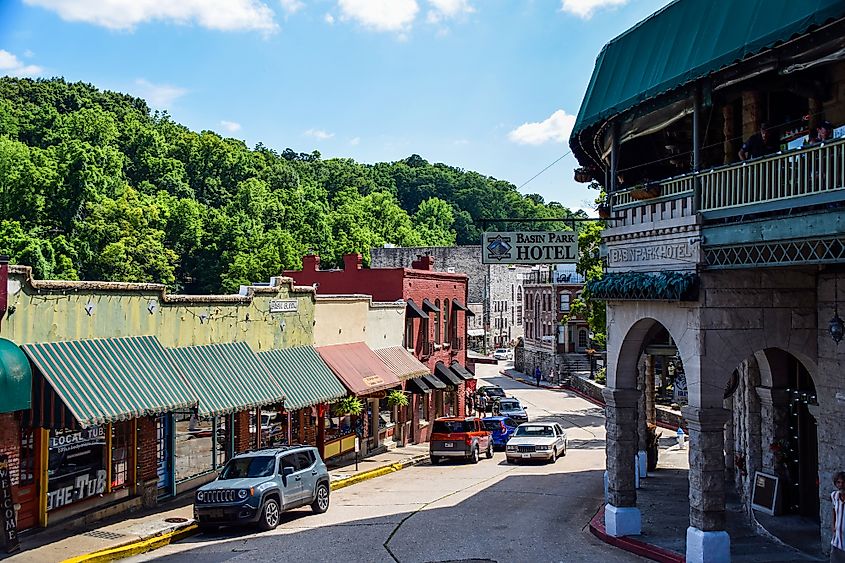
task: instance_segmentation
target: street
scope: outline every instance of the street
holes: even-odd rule
[[[133,561],[204,562],[229,561],[421,561],[639,561],[637,557],[607,545],[592,536],[586,526],[602,502],[602,475],[605,463],[603,410],[568,393],[532,388],[499,375],[506,362],[496,366],[478,364],[479,386],[489,382],[503,387],[526,406],[531,420],[556,420],[566,428],[569,441],[568,454],[553,464],[529,465],[507,465],[503,452],[497,452],[492,460],[482,459],[478,464],[450,463],[433,466],[426,463],[333,492],[328,513],[313,516],[308,508],[284,513],[281,524],[274,532],[257,533],[252,529],[225,529],[213,534],[201,534],[137,558]]]

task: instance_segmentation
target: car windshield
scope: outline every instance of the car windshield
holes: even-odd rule
[[[237,458],[229,461],[226,465],[220,476],[221,480],[245,478],[252,478],[267,477],[273,474],[275,467],[275,457],[271,456],[252,456]]]
[[[500,410],[520,410],[520,404],[516,401],[500,401]]]
[[[497,353],[507,353],[507,349],[498,349],[494,352]]]
[[[504,397],[506,396],[504,391],[500,388],[487,388],[485,391],[488,396],[497,397]]]
[[[484,420],[483,423],[485,429],[489,431],[497,431],[501,429],[501,422],[498,420]]]
[[[532,437],[532,436],[549,437],[553,436],[554,434],[552,427],[548,426],[519,426],[515,432],[515,436]]]
[[[470,432],[474,431],[474,425],[472,421],[451,420],[447,421],[441,421],[434,421],[433,433],[453,433]]]

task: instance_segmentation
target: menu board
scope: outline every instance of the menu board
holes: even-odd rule
[[[752,508],[773,516],[776,510],[779,490],[779,477],[759,472],[755,472],[754,485],[752,495]]]

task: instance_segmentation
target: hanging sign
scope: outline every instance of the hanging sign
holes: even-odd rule
[[[11,476],[7,456],[3,454],[0,458],[0,522],[3,528],[3,539],[6,552],[10,553],[20,549],[17,527],[16,513],[12,493]]]
[[[578,258],[578,234],[573,231],[541,232],[483,232],[482,237],[482,264],[551,264],[576,263]]]

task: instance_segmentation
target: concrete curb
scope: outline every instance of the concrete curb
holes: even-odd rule
[[[626,536],[616,537],[607,534],[604,524],[604,504],[598,511],[589,523],[589,527],[592,534],[604,542],[624,550],[649,559],[663,563],[684,563],[685,559],[684,555]]]
[[[134,556],[164,547],[172,543],[199,533],[199,526],[193,522],[189,522],[173,530],[138,540],[132,541],[120,546],[105,549],[67,559],[60,563],[101,563]],[[403,461],[375,468],[350,477],[345,478],[329,483],[332,491],[347,487],[368,480],[399,471],[405,468],[416,465],[428,459],[428,454],[421,454]]]

